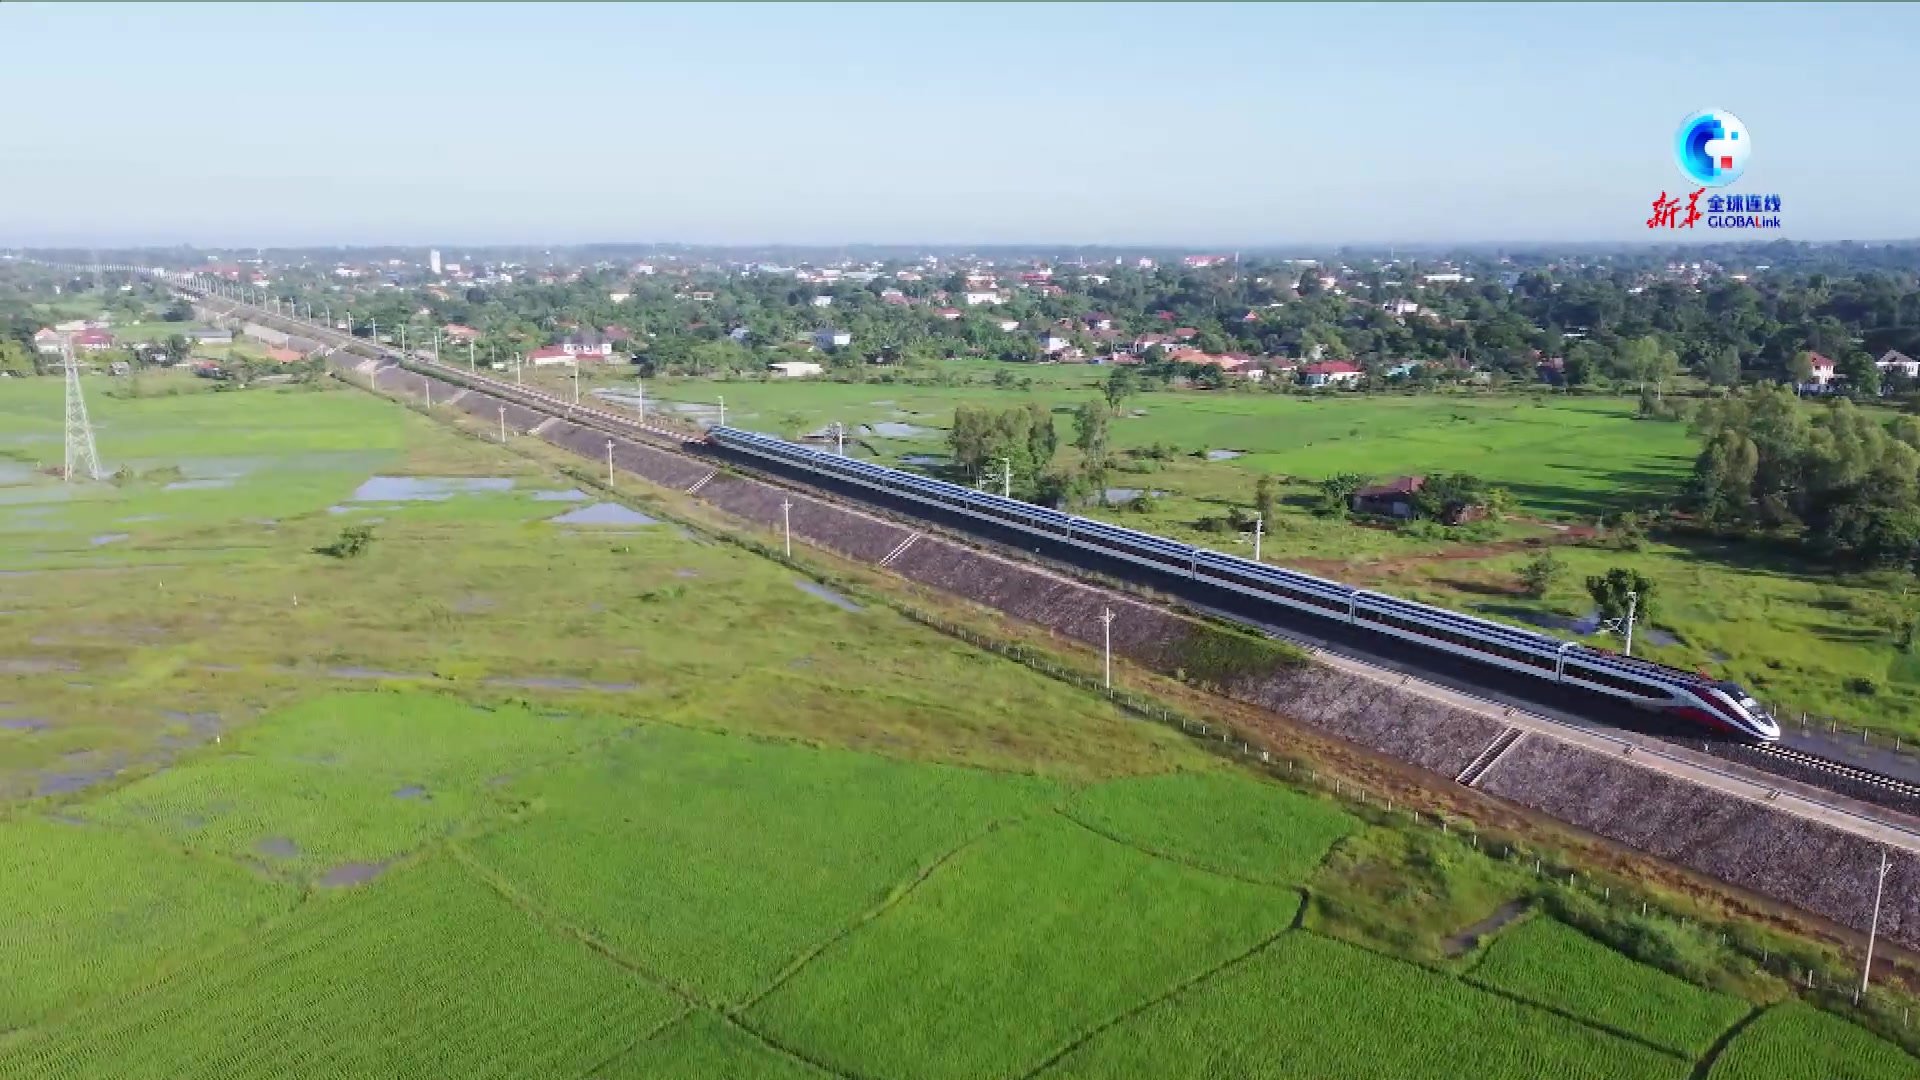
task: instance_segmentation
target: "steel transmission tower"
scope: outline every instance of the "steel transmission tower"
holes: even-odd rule
[[[103,479],[100,463],[79,380],[79,371],[70,341],[62,348],[65,371],[65,456],[64,481],[71,483],[78,469],[94,482]]]

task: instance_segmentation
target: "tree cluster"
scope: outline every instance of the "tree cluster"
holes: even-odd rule
[[[1696,460],[1688,492],[1689,507],[1708,525],[1731,532],[1761,532],[1798,541],[1826,557],[1887,564],[1912,564],[1920,555],[1920,421],[1904,415],[1887,422],[1841,398],[1812,411],[1785,387],[1755,386],[1743,393],[1703,404],[1693,423],[1706,444]]]

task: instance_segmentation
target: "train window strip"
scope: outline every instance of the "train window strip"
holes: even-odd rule
[[[1556,650],[1562,643],[1557,639],[1494,622],[1392,598],[1379,598],[1386,601],[1381,607],[1390,607],[1412,618],[1432,620],[1470,631],[1495,636],[1526,646]]]
[[[1376,609],[1360,609],[1367,621],[1376,622],[1422,638],[1443,642],[1456,647],[1544,670],[1553,670],[1554,660],[1526,650],[1514,648],[1473,636],[1455,629],[1435,627]]]
[[[1640,681],[1621,676],[1615,673],[1597,669],[1585,663],[1569,662],[1565,665],[1565,676],[1597,684],[1640,696],[1660,696],[1655,688],[1649,687]]]

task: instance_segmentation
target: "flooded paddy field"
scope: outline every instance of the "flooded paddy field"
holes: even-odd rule
[[[1498,995],[1453,970],[1403,963],[1368,890],[1420,872],[1419,895],[1449,898],[1419,931],[1477,956],[1514,931],[1499,919],[1538,901],[1532,877],[1484,860],[1465,889],[1465,849],[1408,854],[1329,796],[1252,778],[1167,729],[908,620],[858,582],[805,577],[523,457],[357,391],[288,389],[100,401],[102,456],[138,464],[124,483],[68,486],[15,472],[0,477],[0,864],[10,903],[0,936],[23,974],[0,989],[0,1079],[126,1075],[673,1075],[684,1062],[739,1062],[704,1075],[813,1076],[784,1046],[845,1075],[1204,1075],[1182,1052],[1209,1045],[1289,1046],[1285,1017],[1407,1030],[1407,1057],[1293,1064],[1313,1075],[1684,1077],[1707,1072],[1692,1041],[1660,1042],[1576,1007],[1605,988],[1529,979],[1531,951],[1578,946],[1557,938],[1512,946]],[[57,392],[0,385],[0,420],[29,434],[59,430]],[[1904,1052],[1851,1026],[1817,1032],[1884,1076],[1912,1075]],[[1478,1021],[1475,1046],[1446,1057],[1418,1038],[1464,1016]],[[1758,1055],[1788,1052],[1802,1027],[1760,1024]],[[402,1009],[413,1020],[375,1047],[355,1034]],[[1757,982],[1752,1007],[1766,1018],[1788,990]],[[350,528],[372,529],[356,554],[327,553]],[[1709,1013],[1690,1029],[1744,1045]]]

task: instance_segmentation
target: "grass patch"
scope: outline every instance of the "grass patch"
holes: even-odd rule
[[[173,964],[235,938],[292,906],[295,895],[227,862],[184,855],[134,834],[23,816],[0,824],[0,881],[6,882],[6,901],[0,905],[0,954],[5,954],[8,976],[0,981],[0,1031],[26,1027],[57,1009],[149,979]]]
[[[611,1064],[593,1073],[592,1080],[827,1080],[831,1075],[778,1051],[705,1010],[696,1010],[643,1042]]]
[[[1716,1059],[1708,1080],[1908,1080],[1920,1074],[1920,1060],[1850,1023],[1799,1002],[1789,1002],[1771,1008],[1735,1036]]]
[[[1177,1077],[1313,1077],[1317,1080],[1445,1080],[1468,1076],[1481,1080],[1643,1080],[1688,1077],[1690,1063],[1474,988],[1447,976],[1307,933],[1292,932],[1253,957],[1105,1031],[1066,1057],[1045,1075],[1064,1078]]]
[[[1201,686],[1221,691],[1246,678],[1268,674],[1282,668],[1299,666],[1304,660],[1297,648],[1278,642],[1210,624],[1198,624],[1176,647],[1174,666],[1183,676]]]
[[[1632,961],[1574,929],[1549,918],[1535,918],[1507,930],[1496,939],[1470,977],[1472,981],[1618,1031],[1633,1032],[1650,1043],[1696,1058],[1705,1053],[1716,1039],[1750,1010],[1748,1003],[1701,989],[1664,973]]]
[[[208,960],[144,993],[115,1000],[0,1050],[0,1077],[38,1080],[131,1078],[320,1076],[380,1080],[411,1073],[445,1076],[575,1076],[622,1051],[637,1035],[667,1021],[681,1007],[677,1000],[581,946],[545,930],[448,859],[433,861],[347,896],[316,899],[250,948]]]
[[[870,755],[769,744],[742,738],[650,726],[581,761],[526,780],[511,789],[528,804],[525,820],[469,845],[476,859],[548,910],[593,934],[632,961],[719,1004],[742,1001],[806,951],[827,940],[943,855],[999,821],[1028,815],[1060,795],[1047,781],[959,768],[899,763]]]
[[[310,876],[347,862],[382,862],[404,855],[490,812],[487,778],[574,748],[610,725],[585,719],[555,722],[516,705],[486,709],[434,694],[393,692],[326,694],[274,714],[222,744],[221,752],[131,784],[75,809],[88,820],[152,831],[170,841],[287,872]]]
[[[1070,816],[1119,840],[1160,855],[1233,876],[1273,884],[1303,885],[1335,841],[1359,828],[1359,822],[1332,803],[1275,785],[1223,773],[1183,773],[1109,781],[1087,788],[1068,805]]]
[[[863,1075],[939,1078],[1018,1075],[1107,1018],[1238,955],[1289,924],[1300,902],[1293,892],[1236,882],[1150,857],[1054,818],[1002,831],[958,855],[897,907],[815,960],[748,1013],[751,1024],[814,1058]]]
[[[1450,839],[1421,830],[1404,831],[1375,826],[1339,839],[1310,883],[1306,926],[1329,935],[1427,962],[1442,962],[1459,950],[1453,937],[1507,903],[1529,896],[1532,882],[1501,863],[1464,850]]]

